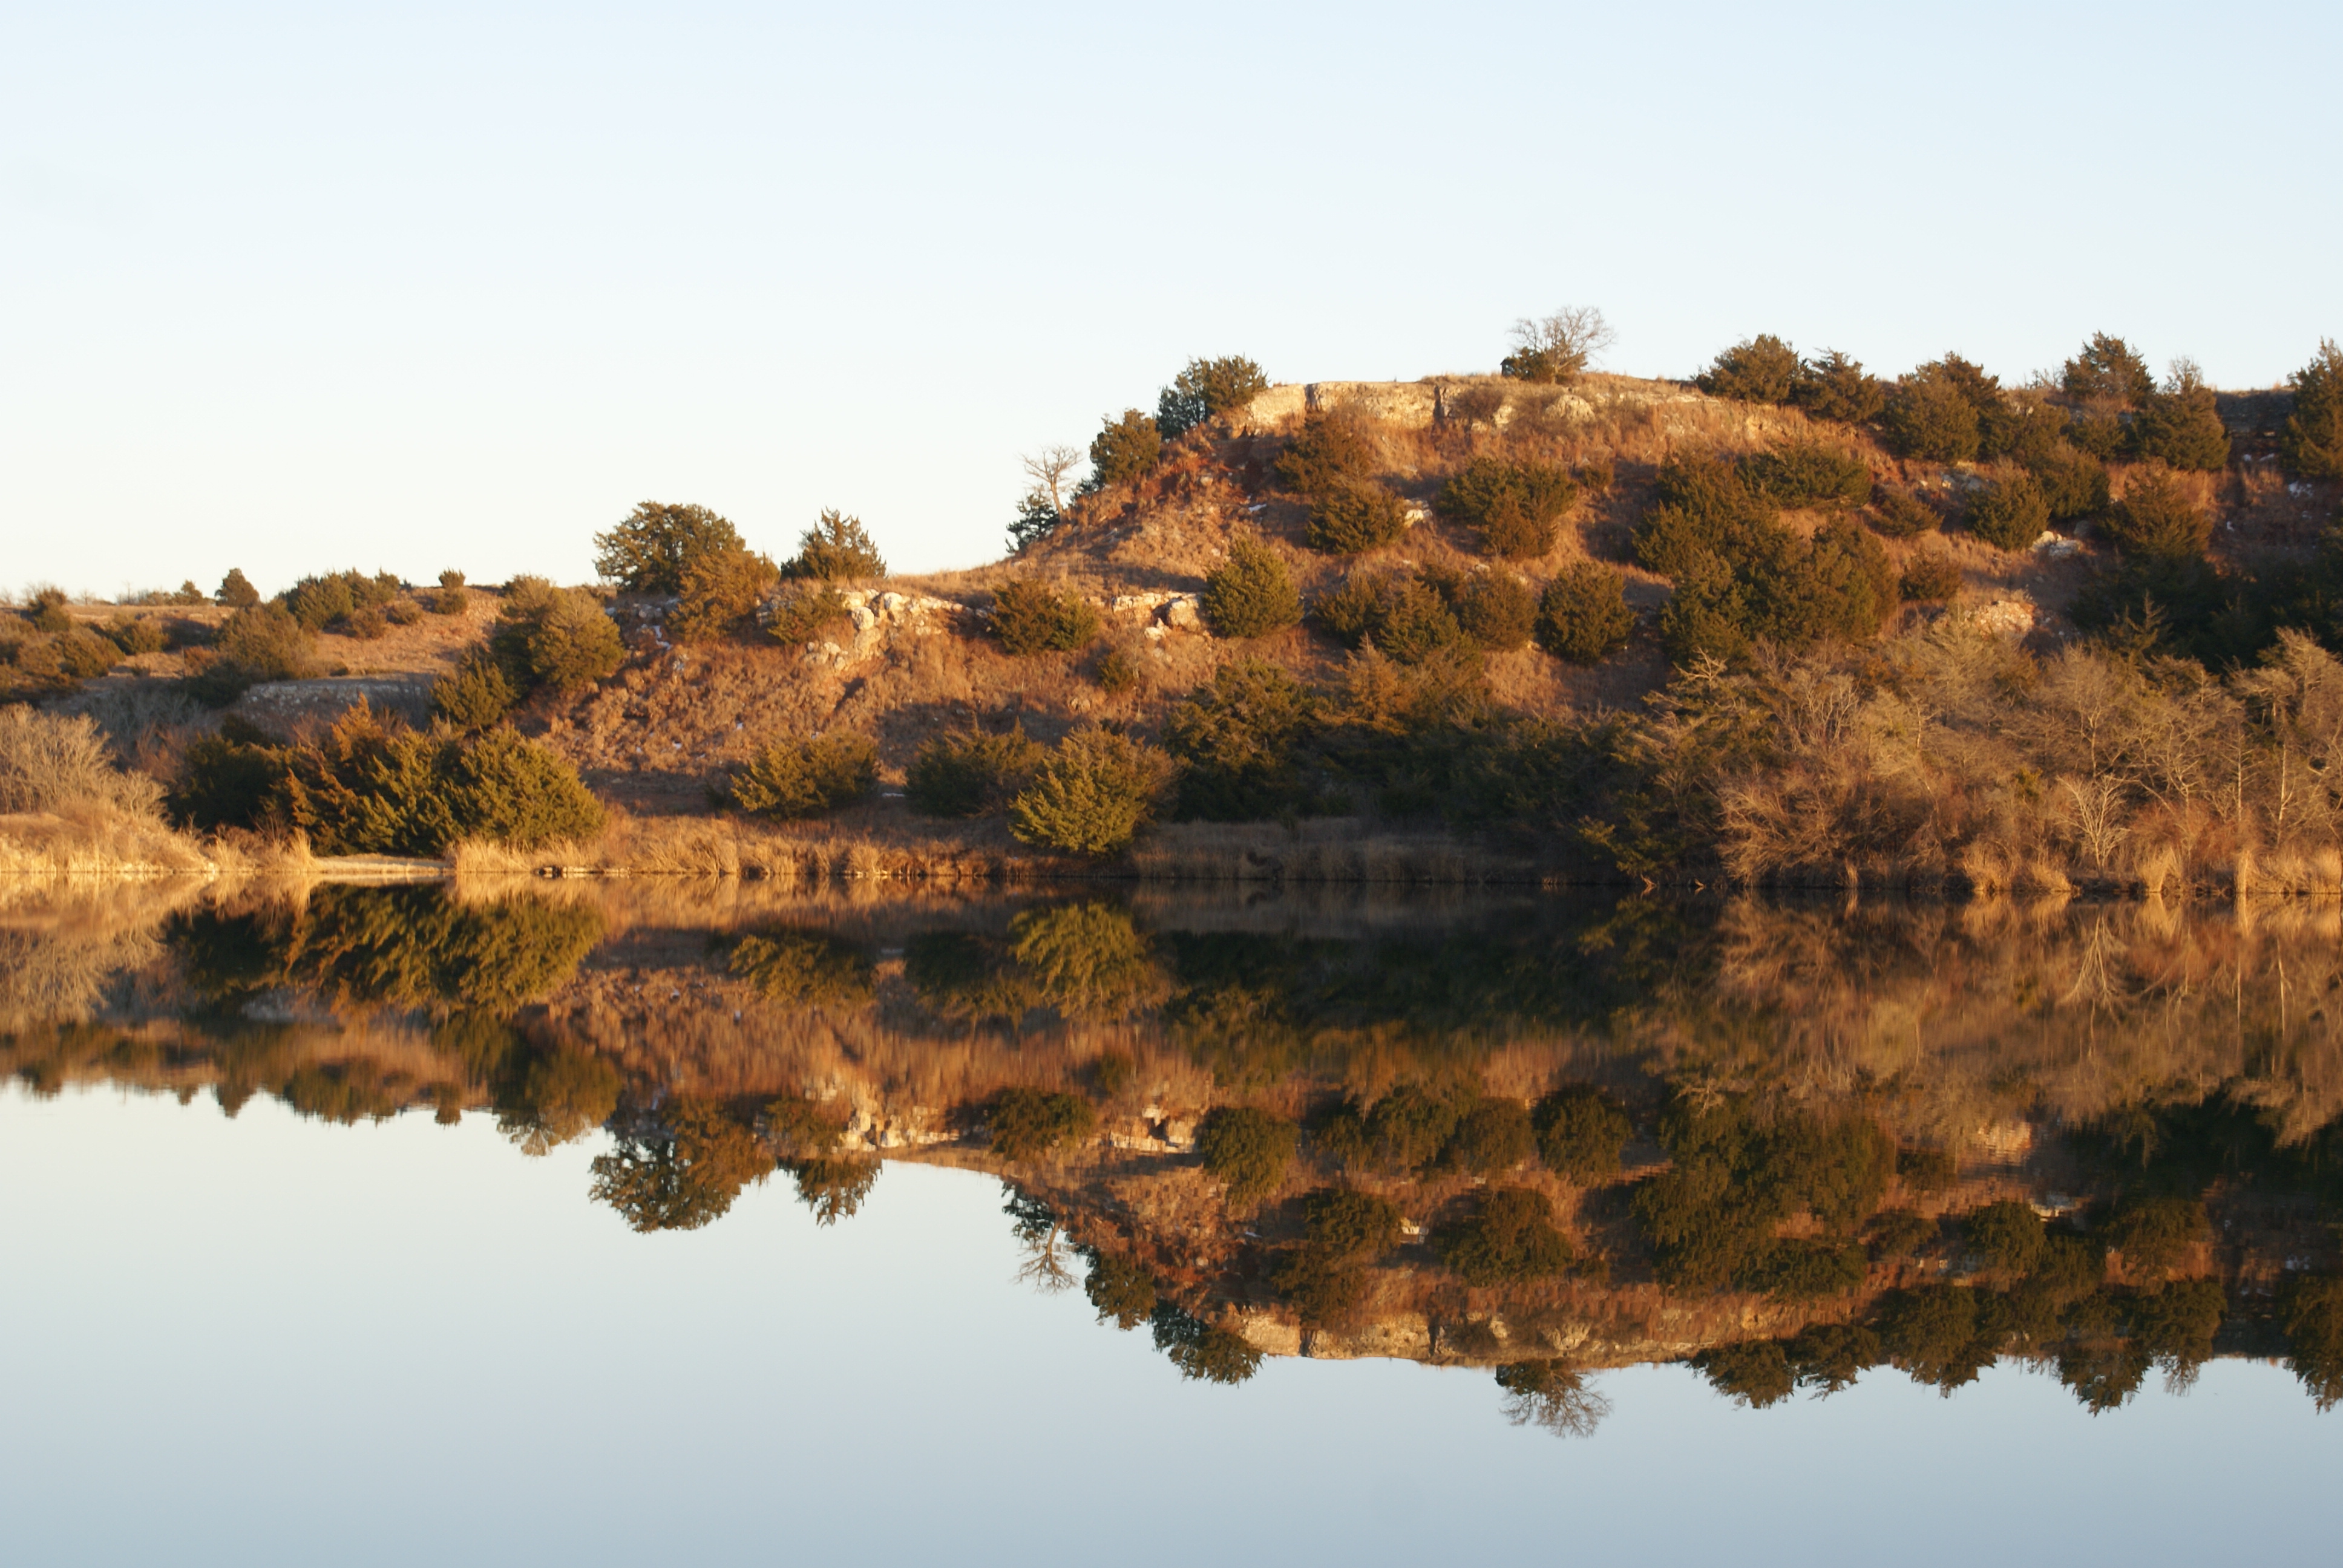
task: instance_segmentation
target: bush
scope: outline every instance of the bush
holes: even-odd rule
[[[594,536],[598,576],[634,592],[679,593],[686,564],[702,553],[746,550],[745,543],[731,522],[702,506],[644,501],[611,530]]]
[[[990,1150],[1004,1159],[1022,1162],[1046,1156],[1067,1143],[1086,1141],[1097,1129],[1097,1112],[1088,1101],[1075,1094],[1021,1087],[1002,1090],[993,1097],[985,1111]]]
[[[213,597],[217,604],[232,609],[248,608],[259,604],[262,597],[240,568],[231,568]]]
[[[1935,508],[1909,492],[1882,483],[1874,487],[1868,522],[1874,530],[1890,538],[1909,538],[1937,529],[1942,520]]]
[[[1810,442],[1798,442],[1744,458],[1740,466],[1749,490],[1785,508],[1806,508],[1835,502],[1861,503],[1871,495],[1875,483],[1868,465],[1856,457]]]
[[[1471,1216],[1436,1228],[1431,1240],[1434,1253],[1470,1285],[1483,1287],[1549,1279],[1564,1271],[1573,1259],[1572,1244],[1554,1222],[1551,1202],[1543,1193],[1522,1188],[1496,1188],[1484,1191]]]
[[[1655,483],[1655,503],[1637,523],[1630,542],[1638,566],[1679,579],[1695,570],[1703,555],[1727,560],[1748,554],[1760,540],[1779,528],[1773,503],[1751,491],[1736,465],[1713,457],[1672,457],[1661,466]]]
[[[1865,424],[1878,417],[1886,404],[1887,391],[1876,377],[1865,373],[1861,364],[1838,350],[1828,350],[1819,358],[1803,363],[1790,400],[1814,417],[1847,424]]]
[[[424,602],[426,608],[430,613],[444,616],[465,615],[470,605],[469,595],[461,584],[449,586],[444,586],[426,596]]]
[[[1446,575],[1433,582],[1427,568],[1426,577],[1447,601],[1465,640],[1486,652],[1513,651],[1528,645],[1536,626],[1540,602],[1525,583],[1507,570],[1486,570]]]
[[[2041,487],[2051,520],[2060,522],[2094,516],[2107,509],[2110,495],[2109,477],[2104,462],[2061,439],[2026,459],[2026,466]]]
[[[2030,475],[2021,472],[2006,474],[1987,481],[1970,500],[1966,520],[1970,530],[1986,542],[2007,552],[2027,549],[2049,526],[2049,509],[2040,487]]]
[[[252,828],[282,812],[281,789],[291,769],[289,751],[272,743],[267,736],[247,721],[231,714],[217,733],[199,737],[186,748],[166,800],[171,819],[180,825],[206,830],[227,827]]]
[[[32,594],[25,617],[35,630],[49,635],[62,635],[76,630],[78,624],[67,610],[67,596],[61,588],[44,588]]]
[[[400,627],[413,626],[423,619],[425,612],[421,605],[412,598],[402,598],[391,601],[383,608],[382,613],[390,624]]]
[[[1003,809],[1028,783],[1045,753],[1043,748],[1027,737],[1021,727],[999,735],[972,732],[951,733],[923,742],[907,774],[906,795],[912,809],[930,817],[964,819]]]
[[[105,634],[125,656],[133,657],[162,651],[167,640],[160,626],[152,620],[117,613],[105,628]]]
[[[1139,669],[1132,657],[1123,649],[1110,648],[1101,654],[1092,668],[1092,678],[1101,690],[1111,695],[1121,694],[1133,689],[1138,684]]]
[[[432,855],[468,839],[489,839],[526,850],[560,840],[591,838],[602,829],[603,811],[569,765],[544,748],[502,727],[475,738],[418,734],[375,714],[363,702],[345,714],[317,742],[276,750],[224,734],[228,748],[203,759],[204,776],[187,778],[180,792],[186,815],[228,822],[232,806],[254,807],[251,781],[265,766],[278,769],[278,780],[259,804],[305,833],[320,854]]]
[[[1173,706],[1164,719],[1164,749],[1181,763],[1178,816],[1222,821],[1256,820],[1302,808],[1310,797],[1294,760],[1294,746],[1318,724],[1318,704],[1310,692],[1278,666],[1247,658],[1220,668],[1210,685]]]
[[[871,741],[859,735],[835,733],[812,739],[778,741],[762,746],[729,783],[731,803],[743,811],[784,819],[816,817],[860,801],[877,783],[877,750]]]
[[[676,640],[688,644],[718,640],[741,628],[756,612],[769,589],[779,580],[780,569],[764,556],[744,549],[703,550],[688,558],[682,569],[679,606],[666,622]]]
[[[1888,398],[1884,412],[1884,430],[1890,448],[1904,457],[1947,463],[1973,461],[1978,455],[1980,447],[1979,410],[1958,373],[1948,369],[1948,359],[1923,366],[1900,380]]]
[[[207,661],[196,671],[192,684],[201,699],[224,707],[254,683],[305,678],[310,670],[314,637],[280,605],[269,602],[237,609],[216,630]]]
[[[759,610],[765,632],[778,642],[791,646],[803,646],[848,618],[848,606],[840,594],[825,581],[816,580],[785,582]]]
[[[1276,462],[1275,471],[1287,488],[1306,497],[1367,482],[1376,471],[1379,460],[1374,447],[1356,420],[1342,414],[1312,413]]]
[[[278,598],[297,622],[310,631],[321,630],[336,621],[346,621],[362,612],[390,602],[404,591],[399,580],[385,572],[370,577],[353,569],[341,572],[305,578]]]
[[[1133,483],[1154,471],[1161,459],[1163,437],[1156,422],[1140,409],[1131,408],[1118,419],[1108,419],[1090,446],[1089,454],[1092,465],[1091,486],[1100,487]]]
[[[463,732],[482,729],[501,720],[519,701],[520,696],[498,662],[490,658],[475,656],[433,682],[430,694],[430,710],[435,718]]]
[[[1017,656],[1080,649],[1094,639],[1101,628],[1098,611],[1086,598],[1038,579],[1018,579],[997,588],[990,624],[993,635],[1006,652]]]
[[[887,575],[886,563],[859,518],[845,515],[833,508],[823,508],[816,524],[800,536],[799,552],[781,570],[791,578],[832,582],[882,578]]]
[[[467,576],[462,570],[451,568],[444,569],[438,574],[437,580],[440,588],[463,588],[467,584]]]
[[[1292,1123],[1252,1107],[1219,1107],[1209,1113],[1197,1129],[1196,1145],[1207,1172],[1226,1185],[1228,1201],[1233,1205],[1247,1206],[1271,1194],[1282,1181],[1294,1153],[1297,1131]]]
[[[2095,332],[2076,357],[2065,362],[2061,387],[2068,396],[2080,401],[2129,407],[2140,406],[2155,393],[2154,380],[2143,358],[2121,338]]]
[[[1440,654],[1459,651],[1465,647],[1464,633],[1443,595],[1420,578],[1392,578],[1393,590],[1385,600],[1374,634],[1376,645],[1390,658],[1404,665],[1417,665]]]
[[[1795,651],[1825,639],[1859,640],[1875,635],[1897,603],[1897,576],[1875,539],[1851,518],[1841,517],[1801,542],[1777,523],[1766,522],[1725,543],[1729,555],[1684,546],[1688,565],[1660,619],[1661,633],[1672,657],[1682,662],[1704,655],[1737,662],[1761,639]]]
[[[341,628],[345,635],[359,640],[376,640],[387,634],[388,622],[382,609],[372,606],[354,611],[343,618]]]
[[[1708,369],[1694,378],[1701,390],[1714,397],[1774,404],[1788,402],[1799,382],[1801,367],[1796,352],[1782,338],[1769,334],[1749,338],[1718,354]]]
[[[1398,497],[1373,482],[1357,482],[1334,487],[1317,492],[1311,508],[1304,540],[1312,548],[1326,554],[1355,554],[1393,544],[1406,533],[1409,524],[1407,505]]]
[[[2177,468],[2217,473],[2227,466],[2231,447],[2230,437],[2219,414],[2215,392],[2197,380],[2193,373],[2184,370],[2169,391],[2160,392],[2147,400],[2134,424],[2134,439],[2141,456],[2164,462]]]
[[[1435,508],[1449,519],[1480,530],[1485,553],[1514,558],[1534,558],[1549,553],[1554,545],[1558,522],[1577,500],[1577,487],[1564,467],[1533,462],[1513,462],[1478,457],[1444,484]]]
[[[462,839],[484,839],[519,849],[533,849],[551,842],[592,839],[602,830],[603,809],[583,784],[574,768],[548,749],[503,727],[472,739],[440,741],[435,765],[447,834],[435,848],[443,849]]]
[[[1444,1151],[1445,1162],[1478,1176],[1498,1175],[1511,1171],[1536,1153],[1537,1141],[1531,1111],[1518,1101],[1499,1097],[1483,1098],[1464,1112]]]
[[[557,589],[541,578],[515,578],[488,644],[517,689],[526,692],[542,689],[562,693],[581,689],[612,675],[624,660],[624,648],[618,631],[598,598],[583,591]]]
[[[1215,636],[1226,638],[1255,638],[1300,623],[1302,604],[1283,561],[1258,540],[1241,537],[1232,541],[1227,560],[1207,577],[1201,600],[1203,616]]]
[[[1634,630],[1635,616],[1624,602],[1624,578],[1621,573],[1588,561],[1570,565],[1548,583],[1538,601],[1533,631],[1540,647],[1556,658],[1582,665],[1594,665],[1626,644]]]
[[[2288,471],[2298,478],[2343,479],[2343,349],[2332,339],[2322,339],[2317,356],[2291,377],[2295,407],[2279,432],[2279,451]]]
[[[1155,424],[1165,440],[1176,439],[1213,416],[1242,410],[1270,386],[1259,364],[1244,357],[1232,356],[1209,359],[1192,358],[1175,378],[1172,385],[1161,390]]]
[[[1986,1267],[2020,1275],[2030,1273],[2048,1254],[2048,1238],[2042,1221],[2028,1204],[2014,1201],[2003,1201],[1976,1209],[1963,1216],[1961,1222],[1965,1245]]]
[[[1906,602],[1948,602],[1957,598],[1963,588],[1965,580],[1959,567],[1946,555],[1931,551],[1914,556],[1906,564],[1899,583],[1900,598]]]
[[[2203,558],[2210,542],[2213,520],[2192,501],[2177,478],[2161,468],[2135,472],[2120,502],[2115,506],[2099,526],[2109,539],[2126,557],[2153,560],[2184,560]]]
[[[1615,467],[1608,454],[1582,460],[1574,469],[1574,477],[1584,491],[1595,494],[1607,494],[1613,487],[1615,481]]]
[[[1067,852],[1103,857],[1121,852],[1152,817],[1166,779],[1163,761],[1135,739],[1103,729],[1088,728],[1071,732],[1042,762],[1031,785],[1013,799],[1011,811],[1011,829],[1019,839]]]
[[[0,813],[62,813],[92,809],[143,816],[154,815],[163,790],[145,775],[126,772],[116,766],[94,719],[85,715],[60,716],[18,704],[0,708]]]
[[[1616,1175],[1622,1170],[1622,1152],[1633,1131],[1626,1111],[1604,1091],[1594,1085],[1575,1084],[1555,1090],[1539,1100],[1531,1116],[1541,1158],[1552,1173],[1577,1186],[1590,1186]]]

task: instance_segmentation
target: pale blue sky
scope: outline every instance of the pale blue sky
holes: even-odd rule
[[[1955,347],[2014,377],[2055,364],[2093,328],[2127,334],[2157,362],[2189,353],[2222,385],[2269,385],[2343,328],[2343,215],[2331,103],[2343,9],[2299,5],[2225,14],[2196,6],[45,6],[0,12],[0,584],[49,578],[106,593],[245,567],[266,588],[328,567],[587,576],[591,536],[643,498],[709,503],[779,553],[825,504],[860,512],[900,569],[968,564],[995,555],[1020,487],[1017,454],[1049,441],[1086,442],[1102,413],[1143,405],[1191,354],[1251,353],[1279,380],[1404,377],[1493,367],[1513,318],[1569,303],[1600,305],[1620,331],[1614,368],[1679,376],[1754,330],[1845,347],[1884,373]]]

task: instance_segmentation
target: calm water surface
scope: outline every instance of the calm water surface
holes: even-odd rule
[[[2294,1275],[2321,1271],[2328,1047],[2319,990],[2334,933],[2313,924],[2091,924],[2081,911],[2005,930],[1913,917],[1696,912],[1663,932],[1584,911],[1023,902],[998,907],[669,909],[429,896],[221,910],[75,905],[10,910],[0,1034],[18,1084],[0,1096],[0,1330],[16,1360],[0,1440],[0,1558],[24,1563],[799,1560],[844,1553],[999,1561],[1429,1562],[1493,1553],[1535,1560],[2196,1563],[2263,1553],[2318,1561],[2343,1522],[2343,1430],[2310,1393],[2278,1319]],[[2172,1382],[2151,1367],[2092,1413],[2077,1335],[2147,1347],[2143,1330],[2065,1326],[1944,1392],[1886,1363],[1827,1398],[1735,1399],[1686,1362],[1649,1350],[1701,1308],[1710,1345],[1779,1339],[1806,1318],[1858,1321],[1899,1289],[2020,1292],[1962,1251],[1958,1211],[2057,1182],[2058,1225],[2103,1238],[2127,1192],[2201,1191],[2216,1231],[2156,1277],[2222,1282],[2219,1332]],[[1958,1170],[1918,1198],[1911,1157],[1873,1203],[1943,1211],[1939,1239],[1821,1301],[1657,1285],[1626,1197],[1665,1160],[1647,1128],[1692,1092],[1781,1128],[1856,1106],[1904,1147],[1956,1150]],[[1639,1121],[1621,1180],[1574,1197],[1529,1161],[1494,1177],[1304,1151],[1283,1192],[1250,1210],[1158,1201],[1200,1185],[1180,1111],[1237,1099],[1322,1120],[1326,1106],[1463,1081],[1525,1101],[1558,1081],[1609,1083]],[[1381,1262],[1359,1322],[1447,1322],[1446,1338],[1373,1356],[1325,1328],[1304,1356],[1271,1278],[1305,1189],[1335,1181],[1386,1192],[1429,1227],[1494,1184],[1552,1187],[1578,1251],[1564,1279],[1467,1293],[1413,1240]],[[836,1158],[884,1162],[830,1224],[775,1155],[737,1183],[678,1108],[719,1105],[771,1147],[776,1095],[860,1109]],[[1085,1259],[1127,1246],[1152,1270],[1166,1309],[1267,1348],[1239,1382],[1187,1375],[1146,1324],[1119,1332],[1085,1294]],[[1007,1083],[1080,1094],[1100,1109],[1095,1144],[1003,1161],[965,1112]],[[1529,1354],[1572,1366],[1576,1432],[1520,1422],[1492,1369]],[[1409,965],[1472,951],[1485,1007]],[[2117,1257],[2095,1299],[2128,1306],[2165,1288]],[[2263,1139],[2187,1131],[2249,1097]],[[2154,1153],[2109,1138],[2144,1115],[2161,1133]],[[2197,1004],[2227,979],[2226,1041]]]

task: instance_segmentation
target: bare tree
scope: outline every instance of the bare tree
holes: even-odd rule
[[[1558,384],[1570,382],[1586,371],[1596,357],[1614,343],[1616,336],[1598,307],[1568,306],[1544,318],[1523,318],[1515,323],[1510,333],[1516,351],[1506,357],[1501,367],[1503,374],[1527,380]]]
[[[1022,468],[1031,484],[1031,498],[1037,500],[1046,498],[1050,511],[1062,512],[1068,478],[1085,456],[1080,447],[1063,445],[1050,445],[1021,459]]]
[[[1053,444],[1021,458],[1021,464],[1030,482],[1015,519],[1009,528],[1009,543],[1014,552],[1053,532],[1063,519],[1068,478],[1086,456],[1080,447]]]

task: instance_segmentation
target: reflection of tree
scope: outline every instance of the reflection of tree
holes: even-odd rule
[[[593,1161],[592,1199],[609,1203],[637,1231],[698,1229],[724,1215],[745,1186],[763,1181],[774,1163],[757,1137],[712,1104],[677,1101],[663,1111],[664,1125],[652,1124],[619,1138],[616,1150]]]
[[[1011,924],[1012,955],[1041,999],[1069,1018],[1115,1019],[1161,1000],[1169,989],[1152,957],[1148,939],[1136,929],[1128,911],[1110,904],[1094,902],[1025,911]]]
[[[786,929],[743,937],[734,947],[728,961],[732,971],[750,980],[767,999],[782,1004],[856,1006],[871,999],[876,968],[862,948],[825,932]]]
[[[905,976],[924,1006],[944,1018],[972,1024],[995,1020],[1014,1025],[1035,1001],[1030,986],[998,944],[967,931],[930,931],[912,936],[905,949]]]
[[[518,1098],[499,1108],[499,1129],[528,1155],[538,1156],[607,1121],[617,1107],[621,1084],[617,1069],[603,1058],[567,1047],[555,1047],[531,1059],[523,1074]]]
[[[505,1012],[558,986],[602,936],[602,920],[593,910],[521,894],[483,902],[466,901],[432,886],[385,889],[329,886],[314,890],[301,908],[230,917],[199,914],[175,922],[170,936],[192,990],[219,1002],[279,985],[311,986],[338,1004],[443,1005]]]
[[[1589,1384],[1582,1372],[1562,1359],[1512,1362],[1496,1370],[1496,1382],[1505,1392],[1502,1410],[1513,1425],[1535,1425],[1563,1437],[1590,1437],[1612,1409],[1609,1399]]]
[[[1023,1252],[1016,1276],[1019,1282],[1051,1294],[1071,1288],[1076,1282],[1069,1261],[1074,1251],[1051,1205],[1004,1183],[1004,1211],[1012,1220],[1012,1228]]]
[[[1151,1313],[1152,1337],[1157,1349],[1162,1352],[1185,1379],[1232,1385],[1247,1381],[1258,1369],[1263,1352],[1237,1334],[1210,1324],[1169,1302],[1160,1302]]]
[[[881,1161],[875,1158],[822,1157],[795,1161],[792,1166],[799,1198],[811,1211],[818,1225],[827,1226],[854,1215],[872,1189],[880,1172]]]

